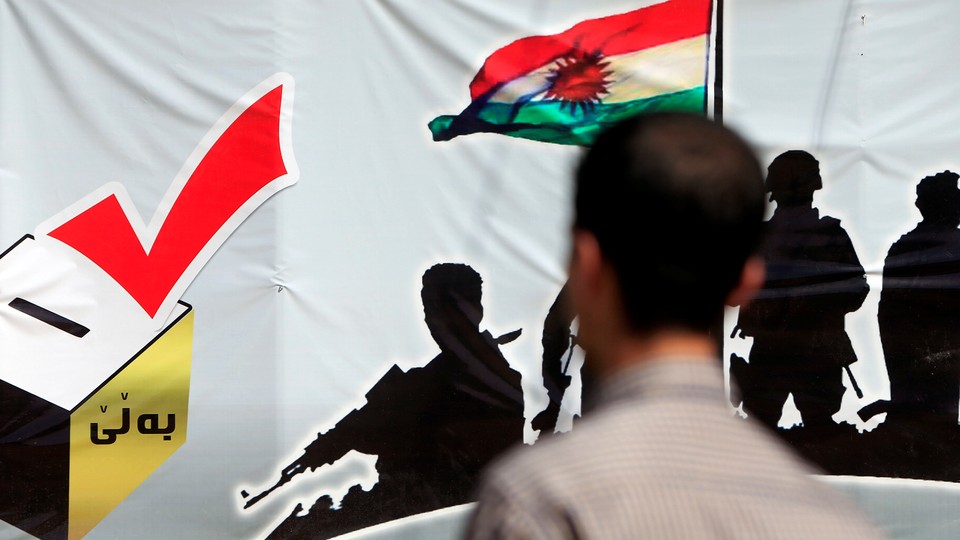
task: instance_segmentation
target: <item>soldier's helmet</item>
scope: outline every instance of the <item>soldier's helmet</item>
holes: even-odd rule
[[[789,150],[776,157],[769,166],[766,182],[766,189],[770,196],[770,200],[783,201],[793,199],[807,199],[813,192],[822,188],[822,180],[820,174],[819,163],[810,153],[800,150]]]
[[[924,178],[918,183],[916,190],[917,194],[916,205],[925,220],[942,220],[948,222],[960,220],[960,188],[958,188],[958,180],[960,175],[951,171],[947,170]]]

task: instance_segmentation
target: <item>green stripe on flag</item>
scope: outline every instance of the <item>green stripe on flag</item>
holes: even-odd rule
[[[607,127],[634,114],[668,111],[704,115],[705,91],[703,85],[686,90],[627,102],[608,104],[600,103],[585,111],[559,101],[544,101],[530,102],[518,107],[512,103],[487,102],[474,117],[466,111],[458,116],[446,115],[437,117],[428,124],[435,140],[448,140],[456,136],[479,132],[491,132],[544,142],[585,146],[590,145],[598,134]]]

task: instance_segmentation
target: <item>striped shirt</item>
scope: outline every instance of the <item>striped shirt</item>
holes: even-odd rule
[[[880,539],[880,535],[851,504],[809,475],[814,472],[762,427],[734,416],[726,402],[720,360],[704,358],[667,358],[646,362],[623,372],[601,386],[596,405],[571,432],[507,454],[487,472],[479,493],[479,501],[467,533],[467,539],[667,539],[671,538],[788,539]]]

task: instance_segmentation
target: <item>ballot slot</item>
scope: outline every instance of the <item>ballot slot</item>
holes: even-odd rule
[[[0,379],[67,410],[72,410],[128,361],[163,332],[169,323],[160,328],[112,278],[87,259],[70,248],[50,239],[25,236],[0,257],[0,340],[3,344],[4,358],[0,360]],[[177,321],[189,308],[180,302],[174,309],[169,322]]]

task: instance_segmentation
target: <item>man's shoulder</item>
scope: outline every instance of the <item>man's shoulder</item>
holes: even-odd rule
[[[613,410],[579,423],[572,432],[548,438],[531,447],[519,448],[500,459],[486,476],[480,500],[496,501],[532,522],[549,521],[560,516],[582,532],[610,531],[610,527],[621,527],[626,531],[656,531],[659,525],[670,531],[689,529],[693,538],[710,532],[721,523],[741,527],[745,538],[769,532],[772,538],[792,538],[790,530],[822,531],[822,538],[843,538],[848,531],[858,538],[875,538],[860,513],[822,483],[809,475],[813,472],[773,437],[753,422],[731,417],[726,420],[707,419],[718,424],[715,430],[703,432],[703,425],[690,415],[679,415],[656,407],[649,410]],[[700,522],[694,519],[693,510],[702,513]],[[583,537],[613,537],[587,534]]]
[[[670,443],[664,440],[662,413],[657,407],[635,406],[621,406],[603,410],[577,423],[572,431],[543,437],[534,445],[515,448],[496,461],[488,470],[488,480],[501,484],[505,490],[512,486],[522,486],[525,491],[551,492],[555,490],[581,490],[585,481],[608,485],[621,481],[633,484],[645,479],[649,482],[662,471],[657,454],[670,452]],[[681,420],[673,426],[682,431],[696,429]]]
[[[552,436],[530,447],[517,448],[501,458],[488,472],[488,480],[517,496],[534,498],[549,497],[551,493],[584,494],[595,487],[607,492],[662,494],[741,491],[741,496],[762,498],[772,491],[799,497],[817,496],[822,487],[809,476],[816,472],[773,435],[755,422],[736,417],[720,405],[668,406],[626,404],[608,409],[577,424],[571,432]]]

